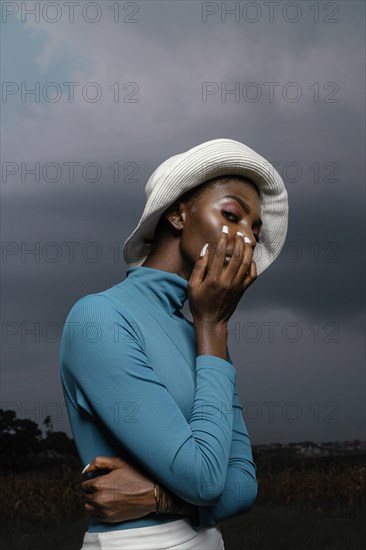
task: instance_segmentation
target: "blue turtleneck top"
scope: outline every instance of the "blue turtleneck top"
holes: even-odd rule
[[[186,501],[198,507],[199,524],[190,523],[194,529],[213,526],[218,522],[250,511],[257,496],[256,466],[253,460],[250,439],[243,418],[236,385],[236,370],[227,351],[228,361],[213,355],[196,355],[196,334],[194,325],[180,311],[187,297],[188,281],[177,274],[142,266],[128,268],[123,281],[104,291],[82,297],[72,307],[64,324],[60,348],[60,374],[71,427],[81,461],[85,466],[97,455],[117,456],[143,467],[152,477]],[[182,519],[181,514],[151,514],[138,519],[117,523],[101,522],[90,516],[88,532],[100,532],[149,526]]]

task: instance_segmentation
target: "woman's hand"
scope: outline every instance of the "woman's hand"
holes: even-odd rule
[[[120,522],[139,518],[156,511],[156,502],[153,491],[154,481],[140,470],[138,466],[134,467],[121,458],[97,456],[83,472],[109,471],[109,473],[87,481],[83,482],[82,486],[84,493],[85,509],[98,519],[105,522]],[[198,522],[198,511],[197,507],[183,501],[183,505],[177,515],[190,516]],[[163,500],[169,504],[171,510],[176,509],[176,496],[160,484],[159,485],[163,494]]]
[[[236,233],[232,257],[228,264],[225,259],[227,249],[228,235],[222,231],[217,243],[209,243],[206,254],[198,259],[192,271],[188,287],[189,306],[194,320],[215,325],[226,325],[246,289],[250,286],[257,277],[256,266],[252,258],[253,254],[252,244],[245,243],[243,237]]]
[[[111,472],[83,482],[82,487],[84,492],[85,510],[93,515],[97,520],[108,522],[121,522],[136,519],[155,512],[156,505],[154,495],[154,480],[121,458],[97,456],[83,472],[84,473],[101,471],[106,470]]]

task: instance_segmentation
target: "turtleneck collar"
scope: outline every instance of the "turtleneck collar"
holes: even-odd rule
[[[182,308],[184,303],[188,297],[187,293],[188,281],[177,274],[153,268],[141,266],[129,267],[126,272],[126,279],[137,288],[141,295],[146,299],[147,303],[152,300],[159,301],[162,307],[172,313],[174,313]]]

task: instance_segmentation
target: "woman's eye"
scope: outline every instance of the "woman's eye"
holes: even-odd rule
[[[226,218],[230,219],[232,221],[238,221],[238,217],[234,214],[231,212],[223,210],[222,212]],[[231,219],[230,217],[231,215]]]
[[[237,222],[239,218],[238,216],[229,211],[222,210],[223,215],[228,219],[233,222]],[[256,234],[254,234],[257,244],[258,243],[260,242],[260,236]]]

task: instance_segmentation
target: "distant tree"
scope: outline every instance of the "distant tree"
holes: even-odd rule
[[[10,433],[14,433],[15,429],[16,414],[15,411],[11,410],[6,410],[0,409],[0,432],[1,434]]]
[[[0,426],[1,448],[2,450],[10,445],[10,446],[17,450],[20,450],[24,453],[28,451],[37,451],[42,433],[35,422],[28,419],[17,419],[15,411],[0,409]]]
[[[17,471],[30,469],[41,463],[42,455],[45,451],[50,450],[62,455],[72,457],[73,462],[77,456],[77,452],[74,440],[69,438],[64,432],[53,432],[52,417],[48,415],[43,422],[47,429],[45,438],[43,435],[36,422],[28,419],[20,419],[16,417],[16,412],[12,410],[6,410],[0,409],[0,469],[5,472],[8,471]]]
[[[49,416],[46,416],[43,422],[43,423],[46,427],[46,434],[53,432],[52,416],[48,415]]]
[[[42,441],[42,446],[43,450],[49,450],[56,451],[57,453],[66,455],[69,454],[75,454],[75,447],[74,440],[69,438],[64,432],[53,432],[49,431],[46,436]]]
[[[18,469],[23,467],[27,467],[27,462],[29,462],[29,458],[40,452],[41,446],[41,439],[42,433],[35,422],[28,419],[17,419],[15,411],[9,410],[5,411],[0,408],[0,467],[5,470],[10,469]]]

